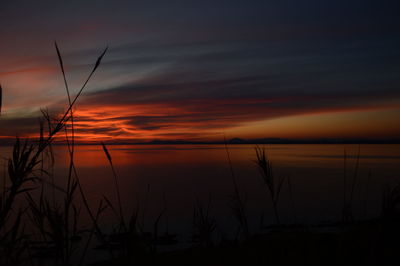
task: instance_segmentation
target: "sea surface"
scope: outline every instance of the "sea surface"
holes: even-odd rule
[[[270,194],[255,163],[255,145],[175,145],[109,145],[108,147],[117,176],[124,213],[128,219],[134,211],[139,211],[140,221],[147,231],[152,229],[156,218],[161,214],[160,230],[177,233],[190,232],[193,228],[193,216],[194,206],[202,205],[204,209],[209,207],[209,216],[215,220],[221,234],[233,231],[238,226],[233,214],[232,199],[234,192],[233,177],[237,183],[240,193],[246,205],[246,213],[252,231],[257,231],[260,227],[274,222]],[[279,200],[279,212],[283,223],[317,223],[341,220],[344,198],[351,199],[354,219],[366,219],[380,214],[383,191],[388,187],[400,182],[400,145],[363,144],[359,145],[295,145],[262,145],[271,162],[276,180],[284,179]],[[110,165],[101,145],[77,145],[75,149],[75,165],[82,187],[91,207],[95,209],[105,197],[116,205],[117,200],[115,183]],[[69,158],[66,146],[54,146],[54,165],[45,169],[55,178],[50,180],[60,187],[65,186],[68,173]],[[110,208],[102,216],[100,220],[104,226],[112,227],[117,220]],[[1,153],[4,158],[10,155],[10,148],[2,147]],[[85,217],[85,209],[81,207],[81,217]],[[56,192],[55,201],[60,193]]]

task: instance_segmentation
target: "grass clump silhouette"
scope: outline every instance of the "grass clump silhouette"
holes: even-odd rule
[[[41,233],[46,246],[42,246],[41,250],[47,249],[54,253],[56,265],[70,265],[70,260],[73,242],[77,239],[77,224],[78,209],[73,203],[76,191],[78,187],[84,200],[85,196],[76,175],[74,180],[70,172],[66,190],[57,188],[65,194],[64,202],[59,205],[44,197],[43,190],[44,177],[37,173],[47,172],[43,168],[43,162],[44,154],[49,150],[57,135],[64,129],[66,130],[67,123],[73,119],[72,112],[74,106],[89,81],[99,66],[107,50],[107,47],[98,58],[92,70],[74,98],[70,99],[70,96],[61,55],[56,43],[56,48],[68,95],[68,109],[58,118],[52,119],[47,111],[42,111],[44,120],[47,124],[47,135],[42,121],[40,125],[40,135],[38,141],[26,140],[22,141],[17,136],[12,153],[12,157],[8,159],[8,167],[7,172],[10,183],[4,190],[0,197],[0,242],[2,247],[7,247],[19,245],[15,252],[9,253],[6,248],[2,250],[0,265],[17,265],[28,258],[22,258],[22,252],[35,244],[30,242],[23,236],[19,239],[20,232],[21,216],[28,210],[24,209],[14,210],[17,206],[17,197],[22,194],[26,195],[28,200],[32,219]],[[37,204],[30,194],[36,184],[41,185],[41,193]],[[95,219],[85,199],[84,205],[95,223]],[[71,170],[73,167],[73,150],[69,144],[71,159]],[[12,211],[17,211],[16,218],[12,220]],[[28,252],[31,263],[33,259],[33,254]],[[10,223],[15,223],[9,230],[8,227]],[[73,214],[69,215],[72,210]]]

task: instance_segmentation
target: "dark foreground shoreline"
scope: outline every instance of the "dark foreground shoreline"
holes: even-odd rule
[[[293,225],[268,227],[268,232],[255,234],[240,240],[222,240],[217,243],[199,243],[187,248],[164,252],[149,249],[143,238],[137,238],[125,239],[127,245],[133,247],[128,254],[121,250],[117,251],[121,257],[91,264],[95,266],[124,265],[210,265],[249,265],[253,266],[264,265],[317,265],[398,265],[398,254],[400,250],[400,220],[396,218],[380,219],[347,223],[336,223],[311,226]]]

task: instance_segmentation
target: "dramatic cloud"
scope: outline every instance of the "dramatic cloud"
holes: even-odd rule
[[[2,45],[0,52],[0,81],[4,89],[3,113],[0,119],[0,137],[7,138],[14,135],[35,136],[41,108],[47,107],[54,113],[62,111],[66,103],[66,95],[52,41],[58,40],[63,55],[72,94],[77,92],[100,52],[108,44],[110,48],[101,66],[79,101],[75,112],[77,136],[81,141],[111,140],[120,141],[143,141],[153,139],[215,139],[228,130],[232,135],[255,130],[251,135],[263,136],[265,121],[287,119],[295,116],[362,112],[366,118],[369,111],[380,110],[394,114],[400,109],[399,43],[400,24],[397,13],[399,5],[396,1],[383,1],[377,4],[372,1],[289,1],[200,1],[196,3],[185,1],[120,1],[116,2],[104,1],[73,1],[55,5],[50,1],[37,2],[27,1],[5,1],[0,12],[2,19],[0,26]],[[378,136],[400,136],[397,128],[383,127]],[[350,128],[350,124],[335,120],[338,128]],[[308,130],[310,136],[319,131],[316,125]],[[352,127],[354,135],[362,128]],[[377,133],[371,129],[371,136]]]

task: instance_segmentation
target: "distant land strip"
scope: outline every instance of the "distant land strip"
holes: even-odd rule
[[[311,139],[297,139],[275,138],[244,139],[238,138],[233,138],[226,141],[227,144],[237,145],[244,144],[255,144],[253,145],[262,144],[400,144],[400,138],[390,139],[368,139],[346,138],[333,138]],[[110,145],[210,145],[225,144],[224,140],[206,141],[198,141],[176,140],[152,140],[154,141],[142,142],[126,142],[122,141],[120,142],[116,141],[112,142],[113,141],[104,142]],[[0,145],[12,145],[15,141],[15,139],[6,138],[8,139],[0,139]],[[80,142],[75,145],[98,145],[100,142]],[[54,145],[64,145],[67,143],[64,141],[53,142]]]

